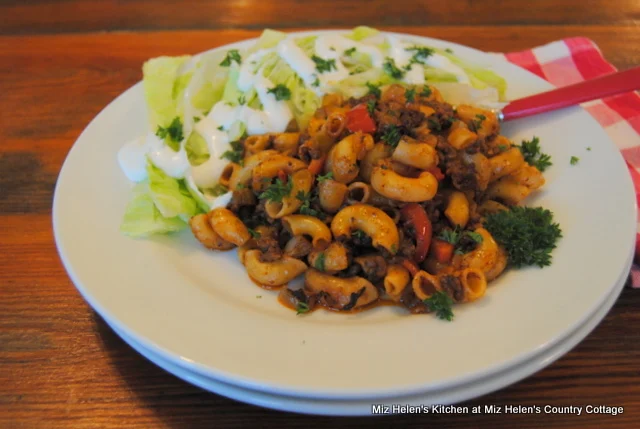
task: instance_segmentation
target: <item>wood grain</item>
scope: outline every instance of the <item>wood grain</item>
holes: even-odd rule
[[[607,25],[634,24],[640,20],[640,3],[635,0],[616,0],[614,8],[610,0],[589,0],[578,3],[572,0],[539,0],[525,3],[526,13],[523,13],[523,3],[516,1],[490,0],[479,1],[467,0],[421,0],[392,2],[385,0],[286,0],[282,1],[242,0],[213,1],[185,0],[178,3],[165,0],[136,0],[132,1],[106,0],[19,1],[3,1],[0,10],[0,33],[9,34],[135,30],[180,29],[212,29],[245,28],[261,29],[267,27],[289,28],[296,27],[349,27],[362,24],[374,26],[511,25],[570,24]]]
[[[192,53],[259,34],[253,29],[236,30],[42,35],[0,35],[0,192],[0,428],[91,428],[310,427],[360,428],[379,427],[489,427],[493,428],[562,427],[640,427],[640,292],[626,289],[608,316],[579,346],[543,371],[512,386],[474,400],[464,405],[610,405],[625,407],[622,416],[522,415],[404,415],[385,418],[344,418],[310,417],[268,410],[240,403],[192,387],[146,361],[120,340],[86,304],[67,277],[55,249],[50,216],[55,180],[69,149],[86,124],[117,95],[140,79],[140,64],[152,55]],[[426,27],[389,27],[394,30],[443,38],[485,50],[502,51],[522,49],[568,36],[581,35],[595,39],[608,59],[621,69],[640,64],[640,32],[632,25],[506,25],[495,27],[477,20],[477,25]],[[54,15],[51,2],[0,2],[1,33],[93,31],[126,27],[120,11],[114,10],[116,4],[132,13],[149,4],[144,1],[95,3],[83,1],[62,1]],[[636,2],[622,2],[604,16],[621,24],[634,17]],[[171,25],[159,17],[172,9],[160,6],[150,17],[140,16],[139,28],[147,30]],[[276,19],[259,6],[263,16],[239,17],[240,12],[217,20],[244,19],[242,26],[249,27]],[[210,23],[211,16],[192,16],[177,18],[178,24],[192,28]],[[566,12],[561,19],[547,12],[548,22],[573,22]],[[482,18],[506,21],[515,6],[507,5],[504,16]],[[353,18],[355,2],[345,2],[341,7]],[[597,19],[595,11],[577,11],[585,19]],[[417,5],[401,4],[402,14],[410,14]],[[303,3],[287,2],[312,15],[313,9],[303,7]],[[544,20],[544,15],[532,13],[530,24]],[[336,19],[320,10],[317,21]],[[414,16],[405,15],[407,22],[421,24]],[[220,3],[221,14],[230,6]],[[378,23],[386,20],[378,11]],[[21,17],[27,10],[33,17]]]

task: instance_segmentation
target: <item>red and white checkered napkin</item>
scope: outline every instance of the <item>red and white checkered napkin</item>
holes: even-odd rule
[[[596,44],[587,38],[577,37],[554,42],[529,50],[504,54],[505,58],[512,63],[528,70],[558,87],[566,86],[614,72],[616,68],[606,61]],[[637,201],[640,207],[640,97],[636,91],[586,103],[582,105],[601,125],[619,148],[626,162],[634,184]],[[640,265],[634,264],[631,271],[631,287],[640,288]],[[640,234],[636,234],[636,261],[640,262]]]

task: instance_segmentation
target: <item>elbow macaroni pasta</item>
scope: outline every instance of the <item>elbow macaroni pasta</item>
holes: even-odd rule
[[[454,109],[444,102],[436,88],[417,88],[409,103],[405,87],[395,84],[384,88],[379,99],[370,94],[358,100],[347,99],[341,94],[327,94],[306,128],[299,131],[248,136],[241,139],[242,158],[224,168],[218,183],[234,193],[228,206],[193,216],[189,222],[193,235],[207,249],[222,251],[238,248],[238,257],[253,281],[268,288],[281,288],[281,293],[302,312],[319,306],[341,311],[369,308],[377,302],[388,301],[419,314],[432,311],[426,303],[438,294],[448,295],[455,303],[472,302],[485,296],[488,283],[497,278],[508,266],[508,254],[482,225],[483,217],[518,204],[531,193],[544,185],[545,179],[534,166],[527,164],[520,150],[499,133],[499,124],[495,113],[463,104]],[[444,260],[434,248],[433,242],[421,259],[417,261],[418,235],[427,232],[416,227],[408,214],[410,206],[424,211],[431,226],[427,234],[467,233],[475,237],[472,245]],[[366,111],[376,131],[360,129],[354,123],[354,112],[373,102],[375,109]],[[304,274],[304,286],[298,290],[289,289],[288,283]]]

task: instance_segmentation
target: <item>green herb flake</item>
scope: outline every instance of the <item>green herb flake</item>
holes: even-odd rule
[[[430,129],[434,131],[441,131],[442,129],[442,127],[440,123],[437,119],[431,117],[427,119],[427,122]]]
[[[383,69],[385,73],[395,79],[402,79],[406,73],[397,67],[393,58],[387,57],[383,65]]]
[[[454,317],[453,310],[452,312],[453,300],[445,292],[441,291],[436,291],[432,296],[428,298],[423,301],[427,307],[430,311],[435,313],[438,318],[443,320],[452,321]]]
[[[194,116],[193,119],[194,123],[196,123],[200,122],[201,118],[197,116]]]
[[[246,100],[245,95],[241,95],[238,99],[238,103],[239,105],[243,105],[246,104]]]
[[[237,64],[241,64],[241,57],[238,50],[236,49],[232,49],[227,52],[226,56],[222,62],[221,61],[220,66],[227,67],[229,67],[234,60]]]
[[[230,142],[231,150],[226,151],[221,155],[220,159],[226,159],[233,163],[242,164],[244,156],[244,147],[240,141]]]
[[[289,88],[282,84],[278,84],[273,88],[270,89],[266,92],[274,94],[275,97],[277,101],[288,100],[290,100],[291,96],[291,92]]]
[[[376,106],[377,105],[376,100],[373,99],[368,101],[366,106],[367,108],[367,110],[370,116],[373,116],[375,112]]]
[[[333,180],[334,176],[333,172],[328,172],[327,174],[323,175],[319,175],[317,176],[317,180],[319,183],[323,182],[327,180]]]
[[[553,212],[539,207],[535,208],[514,206],[507,210],[488,215],[484,223],[485,227],[499,244],[504,247],[508,255],[509,264],[516,268],[531,265],[542,267],[551,265],[551,251],[556,248],[557,240],[562,237],[562,232],[558,224],[553,222]]]
[[[316,70],[320,73],[329,72],[332,70],[337,70],[337,65],[336,67],[335,59],[326,60],[313,54],[311,58],[316,65]]]
[[[350,56],[354,54],[356,51],[356,47],[352,47],[344,51],[344,55],[346,56]]]
[[[415,88],[412,88],[405,91],[405,97],[407,101],[408,102],[413,102],[415,98],[416,91]]]
[[[216,128],[219,129],[217,130],[223,131],[224,129],[222,125]]]
[[[248,231],[252,237],[253,238],[259,238],[261,237],[261,233],[250,228],[246,228],[248,229]]]
[[[322,253],[319,253],[314,262],[314,268],[315,268],[320,271],[324,271],[325,269],[325,262],[326,256],[324,252],[320,252]]]
[[[397,252],[397,246],[394,242],[390,248],[391,253],[395,255]]]
[[[586,149],[587,151],[591,151],[593,149],[591,147],[587,147]]]
[[[262,295],[256,295],[257,300],[258,299],[261,299],[262,297]]]
[[[381,94],[380,85],[376,85],[369,82],[366,82],[366,85],[369,90],[368,94],[373,94],[376,98],[380,98]]]
[[[314,87],[318,87],[320,86],[320,82],[318,77],[316,77],[316,78],[312,83],[311,85]]]
[[[523,140],[521,145],[514,145],[519,148],[522,153],[524,158],[527,163],[537,168],[540,172],[544,172],[548,167],[552,165],[551,158],[548,154],[542,153],[539,144],[539,138],[534,136],[531,141]]]
[[[424,85],[421,93],[419,94],[424,97],[428,97],[431,96],[432,92],[431,88],[427,85]]]
[[[311,204],[313,197],[312,199],[311,193],[306,193],[302,190],[295,196],[298,200],[302,201],[302,204],[299,209],[298,208],[299,213],[311,216],[317,217],[321,214],[316,210],[311,208]]]
[[[476,118],[472,120],[473,126],[474,126],[476,131],[479,130],[482,126],[483,121],[486,120],[486,116],[481,114],[478,114],[474,117]]]
[[[184,138],[183,130],[183,126],[180,117],[175,117],[169,125],[170,126],[164,127],[158,126],[156,132],[156,136],[164,140],[167,145],[176,152],[179,151],[180,143]]]
[[[293,183],[290,179],[285,183],[279,178],[277,178],[274,183],[270,184],[259,196],[260,199],[265,199],[269,201],[276,202],[282,202],[283,198],[289,196],[292,190]]]
[[[395,148],[398,144],[401,139],[401,135],[400,130],[397,126],[391,125],[387,127],[384,133],[381,137],[381,140],[386,144],[390,146]]]
[[[309,305],[303,302],[298,302],[296,306],[296,311],[297,311],[296,315],[298,315],[306,313],[310,311]]]
[[[352,235],[352,237],[360,240],[364,240],[367,236],[367,235],[364,231],[360,230],[354,230],[351,235]]]
[[[445,52],[452,54],[453,54],[453,50],[451,48],[447,48],[446,47]]]
[[[570,164],[572,165],[576,165],[579,161],[579,158],[575,156],[571,156],[570,160]]]

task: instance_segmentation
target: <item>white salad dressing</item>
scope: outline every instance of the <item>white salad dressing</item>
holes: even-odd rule
[[[287,37],[280,42],[277,47],[277,53],[298,75],[305,83],[307,85],[311,86],[317,77],[316,68],[315,64],[295,42],[291,37]]]
[[[390,56],[398,68],[403,69],[409,65],[415,52],[407,50],[407,49],[415,45],[400,41],[398,37],[394,36],[389,36],[388,39],[390,47],[389,50]],[[421,85],[425,84],[424,67],[420,64],[415,63],[410,65],[403,78],[406,83],[413,85]]]
[[[384,36],[378,35],[359,42],[336,34],[319,35],[315,42],[316,55],[326,61],[333,61],[329,71],[318,72],[316,64],[296,43],[292,37],[287,37],[270,49],[261,49],[244,58],[239,67],[237,85],[240,91],[247,92],[254,88],[262,106],[261,110],[244,105],[236,105],[221,101],[215,104],[207,116],[196,123],[192,116],[200,113],[190,105],[190,101],[206,80],[204,65],[197,56],[184,64],[181,73],[196,70],[180,102],[184,109],[185,121],[183,129],[185,139],[176,153],[151,131],[146,135],[125,144],[118,153],[118,163],[129,180],[139,182],[146,180],[148,159],[172,178],[184,178],[191,189],[212,208],[227,205],[231,197],[230,192],[218,197],[204,194],[199,190],[214,187],[228,162],[220,156],[231,149],[229,131],[237,128],[237,121],[244,123],[249,135],[284,132],[294,116],[286,100],[276,100],[276,95],[268,91],[276,86],[263,75],[265,70],[259,66],[265,56],[276,54],[319,96],[329,92],[344,79],[349,77],[349,71],[342,62],[347,59],[345,51],[355,48],[358,53],[368,55],[374,68],[381,68],[388,57],[393,59],[395,66],[405,71],[403,79],[407,84],[420,85],[425,83],[424,65],[410,62],[415,52],[407,49],[415,45],[403,41],[393,34],[386,37],[389,49],[386,55],[379,46],[385,42]],[[191,132],[198,132],[205,139],[210,155],[209,160],[198,166],[190,166],[184,146]],[[470,84],[469,78],[463,69],[454,64],[444,56],[434,53],[421,60],[428,66],[438,68],[455,75],[459,83]]]
[[[147,179],[147,158],[148,146],[144,135],[129,142],[122,146],[117,155],[118,161],[121,169],[129,180],[135,182],[141,182]]]
[[[464,70],[460,67],[452,63],[449,59],[444,56],[435,53],[426,58],[426,64],[432,67],[439,68],[448,72],[455,75],[459,83],[468,84],[470,83],[468,76]]]
[[[148,155],[152,163],[166,173],[170,177],[178,179],[183,178],[191,167],[184,147],[184,143],[180,145],[180,150],[176,152],[161,139],[153,133],[149,132],[146,139],[149,150]]]
[[[220,159],[224,152],[231,149],[228,134],[223,131],[218,129],[219,126],[217,122],[209,117],[205,117],[195,124],[195,131],[204,138],[207,143],[208,150],[210,155],[209,159],[200,165],[191,167],[191,177],[196,185],[200,188],[210,188],[216,185],[223,170],[228,163],[227,159]]]

